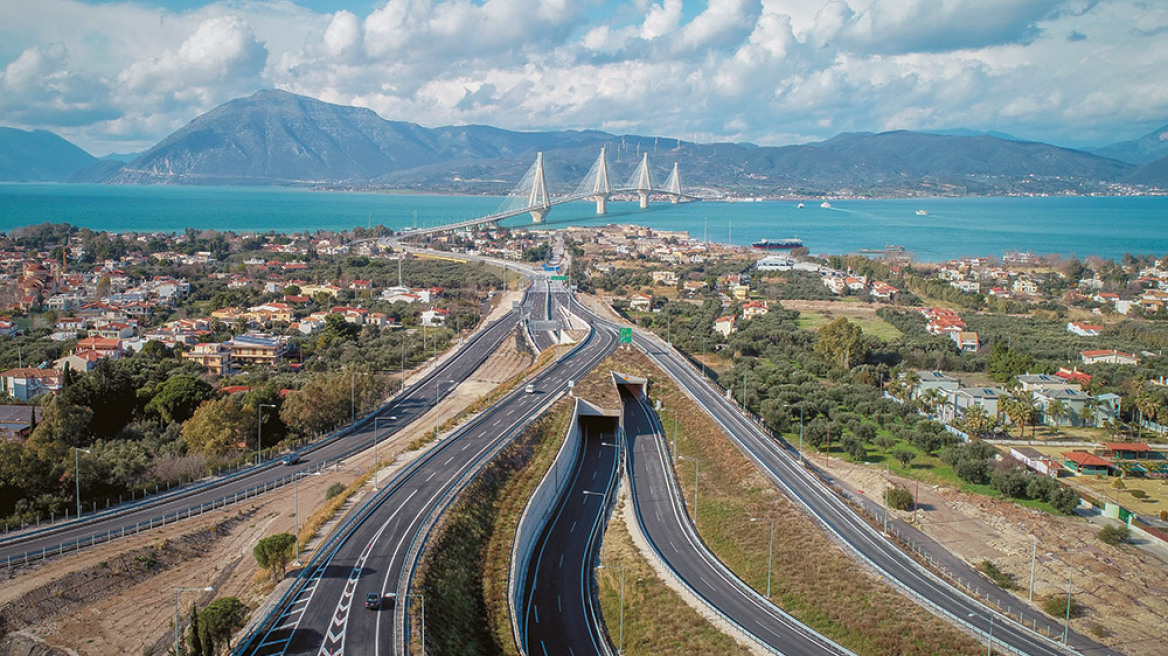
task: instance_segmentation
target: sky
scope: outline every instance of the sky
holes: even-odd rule
[[[697,140],[780,145],[818,141],[846,132],[965,129],[996,132],[1073,147],[1089,147],[1137,138],[1168,123],[1168,0],[225,0],[214,1],[3,0],[0,4],[0,126],[51,130],[95,154],[140,152],[222,102],[272,87],[336,103],[368,107],[384,118],[430,126],[484,124],[515,130],[590,129]]]

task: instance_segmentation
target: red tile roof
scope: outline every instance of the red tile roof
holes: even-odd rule
[[[1081,466],[1108,467],[1112,467],[1113,463],[1110,461],[1095,455],[1085,452],[1077,451],[1065,452],[1062,454],[1066,460],[1073,462]]]

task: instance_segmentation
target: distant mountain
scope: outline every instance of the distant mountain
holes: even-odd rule
[[[104,156],[98,157],[99,160],[104,161],[112,161],[126,163],[132,161],[141,155],[143,153],[139,152],[137,153],[111,153]]]
[[[266,91],[228,102],[199,117],[106,178],[119,183],[246,184],[394,187],[472,193],[506,193],[519,182],[539,151],[545,153],[545,171],[553,193],[571,192],[592,166],[602,145],[607,147],[610,181],[621,187],[645,152],[649,153],[654,175],[663,179],[674,162],[680,163],[683,186],[712,188],[740,193],[825,195],[846,193],[876,195],[1051,193],[1102,192],[1136,170],[1133,165],[1076,150],[982,134],[944,135],[903,131],[840,135],[825,142],[783,147],[728,143],[697,144],[666,138],[611,134],[595,131],[517,132],[485,126],[426,128],[410,123],[384,120],[368,109],[335,105],[280,91]]]
[[[1163,157],[1168,156],[1168,124],[1151,132],[1136,140],[1121,142],[1089,151],[1095,154],[1134,164],[1145,164]]]
[[[965,128],[953,128],[955,129],[935,130],[925,130],[921,133],[945,136],[959,136],[963,137],[982,136],[988,136],[1009,141],[1026,141],[1026,140],[1007,133],[995,131],[978,131]]]
[[[52,182],[66,180],[75,173],[98,162],[95,158],[77,146],[55,134],[43,130],[27,131],[0,126],[0,181],[13,182]]]
[[[1134,171],[1126,180],[1131,183],[1164,189],[1168,189],[1168,155],[1143,165]]]

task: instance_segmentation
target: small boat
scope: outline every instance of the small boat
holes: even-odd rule
[[[914,213],[918,216],[928,216],[929,214],[928,210],[923,209],[919,209]]]
[[[829,202],[825,201],[820,204],[820,208],[826,209],[830,209],[833,207],[832,206]]]
[[[802,209],[805,207],[804,204],[805,203],[798,203],[797,207],[798,209]]]

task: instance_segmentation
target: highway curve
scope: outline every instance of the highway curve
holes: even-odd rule
[[[345,653],[380,654],[406,653],[405,641],[394,627],[395,607],[372,611],[362,607],[367,594],[397,592],[400,597],[408,593],[408,573],[414,570],[409,548],[461,482],[472,476],[566,389],[568,381],[578,379],[608,355],[615,346],[615,334],[609,328],[596,329],[587,340],[535,378],[536,394],[516,390],[399,472],[375,497],[361,507],[316,555],[270,616],[232,653],[237,654],[309,654],[331,656]]]

